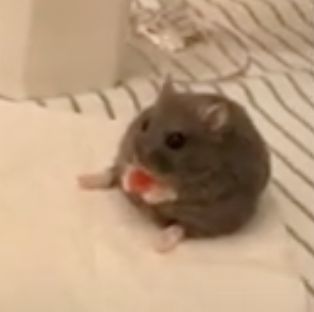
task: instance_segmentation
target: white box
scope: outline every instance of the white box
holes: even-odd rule
[[[89,89],[107,86],[114,83],[118,78],[121,59],[122,46],[128,18],[129,0],[7,0],[0,0],[0,95],[16,99],[28,97],[49,96],[54,96],[66,93],[85,91]]]

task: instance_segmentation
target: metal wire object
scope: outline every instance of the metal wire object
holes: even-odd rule
[[[197,82],[212,83],[224,80],[234,79],[244,74],[248,69],[251,63],[249,51],[245,44],[235,31],[215,20],[214,16],[210,18],[204,15],[200,10],[187,0],[171,1],[163,2],[155,0],[133,0],[131,8],[131,26],[132,34],[131,39],[132,45],[140,49],[143,54],[152,67],[159,68],[155,74],[160,75],[170,75],[178,82]],[[226,42],[234,42],[233,47],[234,55],[230,55],[229,50],[225,46]],[[216,66],[217,58],[223,63]]]

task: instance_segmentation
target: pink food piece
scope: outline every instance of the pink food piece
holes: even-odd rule
[[[129,181],[130,191],[134,193],[141,194],[146,192],[152,189],[152,188],[156,183],[156,182],[152,176],[148,173],[142,169],[138,168],[132,169],[129,175]]]

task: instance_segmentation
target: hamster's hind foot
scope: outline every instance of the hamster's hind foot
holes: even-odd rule
[[[177,225],[171,225],[163,230],[159,235],[159,236],[155,244],[155,248],[157,252],[162,253],[166,253],[171,251],[175,249],[180,242],[184,239],[185,233],[184,229],[181,226]]]
[[[107,169],[103,172],[94,174],[84,174],[79,176],[78,179],[78,183],[80,187],[81,188],[87,190],[108,189],[114,187],[117,182],[117,178],[116,171],[113,167]]]

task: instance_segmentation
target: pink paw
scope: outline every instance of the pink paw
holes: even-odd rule
[[[163,230],[158,239],[155,246],[156,250],[160,253],[164,253],[169,252],[175,249],[180,242],[184,239],[184,234],[185,236],[184,230],[181,226],[177,225],[172,225]]]
[[[142,195],[143,200],[148,204],[152,205],[156,205],[168,202],[172,202],[176,200],[177,199],[177,195],[175,191],[169,188],[155,186],[157,187],[154,187],[150,190],[146,192]]]
[[[92,189],[96,188],[96,180],[94,175],[90,175],[86,174],[87,175],[82,175],[78,176],[77,180],[80,187],[80,188],[85,189]]]
[[[96,174],[88,174],[80,175],[78,178],[78,183],[80,187],[80,188],[88,190],[100,189],[104,189],[109,188],[113,185],[115,177],[114,174],[113,170],[109,169],[108,170],[102,173]]]

